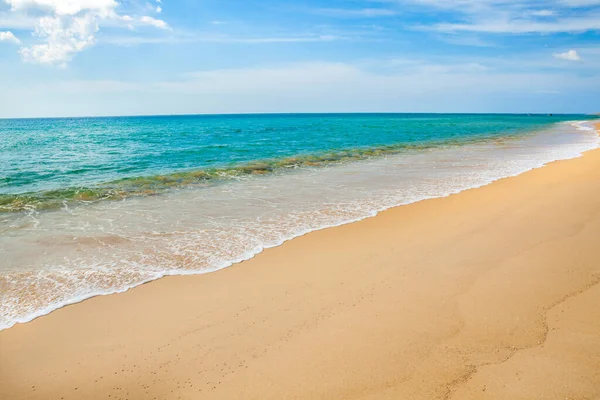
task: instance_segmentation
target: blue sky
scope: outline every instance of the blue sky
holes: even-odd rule
[[[0,117],[265,112],[527,112],[580,113],[600,111],[600,0],[331,0],[325,1],[219,0],[0,0]]]

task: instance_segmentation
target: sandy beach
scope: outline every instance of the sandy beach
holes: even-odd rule
[[[394,208],[366,220],[305,235],[227,269],[206,275],[164,278],[120,294],[97,297],[0,332],[0,399],[337,399],[600,399],[600,150],[592,150],[580,158],[555,162],[542,168],[455,195]]]

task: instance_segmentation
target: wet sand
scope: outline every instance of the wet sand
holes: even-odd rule
[[[94,298],[0,332],[0,399],[462,399],[600,399],[600,149],[580,158],[552,163],[545,167],[452,196],[390,209],[371,219],[308,234],[267,251],[246,262],[208,275],[165,278],[120,294]]]

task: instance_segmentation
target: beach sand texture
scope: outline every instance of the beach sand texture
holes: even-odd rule
[[[165,278],[116,295],[97,297],[0,332],[0,399],[464,399],[600,399],[600,150],[594,150],[577,159],[555,162],[543,168],[451,196],[394,208],[369,219],[304,235],[238,265],[208,275]]]

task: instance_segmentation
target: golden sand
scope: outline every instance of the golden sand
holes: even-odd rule
[[[543,168],[456,195],[396,208],[364,221],[312,233],[269,250],[244,263],[208,275],[165,278],[121,294],[94,298],[0,333],[0,399],[344,399],[600,399],[600,149],[578,159],[556,162]]]

